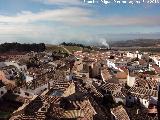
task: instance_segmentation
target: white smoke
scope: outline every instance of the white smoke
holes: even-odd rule
[[[110,49],[110,48],[109,44],[108,44],[106,39],[102,38],[100,40],[101,44],[109,49]]]

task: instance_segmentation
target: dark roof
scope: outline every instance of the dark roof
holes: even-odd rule
[[[25,111],[24,111],[26,115],[34,115],[36,111],[37,112],[43,105],[43,102],[41,98],[38,96],[34,101],[30,102],[28,106],[26,107]]]

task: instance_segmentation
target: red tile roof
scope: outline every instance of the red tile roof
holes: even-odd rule
[[[112,108],[111,111],[111,113],[115,116],[116,120],[130,120],[128,115],[126,111],[123,107],[122,105],[115,108]]]
[[[123,72],[119,72],[116,74],[116,78],[121,79],[127,79],[127,73]]]

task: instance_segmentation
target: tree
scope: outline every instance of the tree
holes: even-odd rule
[[[32,57],[32,59],[31,57],[27,63],[27,66],[28,68],[33,67],[37,67],[41,64],[40,63],[37,57]]]
[[[25,82],[25,78],[26,79],[23,73],[21,71],[18,76],[15,78],[15,82],[18,87],[22,86]]]
[[[36,44],[22,44],[18,43],[14,42],[16,43],[5,43],[0,45],[0,53],[8,52],[12,51],[23,52],[29,52],[33,51],[37,52],[41,52],[45,51],[46,47],[44,43]]]

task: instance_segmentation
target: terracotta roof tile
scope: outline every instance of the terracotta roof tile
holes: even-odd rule
[[[116,74],[116,78],[121,79],[127,79],[127,73],[123,72],[119,72]]]
[[[130,120],[130,119],[126,111],[123,107],[122,105],[115,108],[112,108],[111,111],[111,113],[115,116],[116,120]]]

